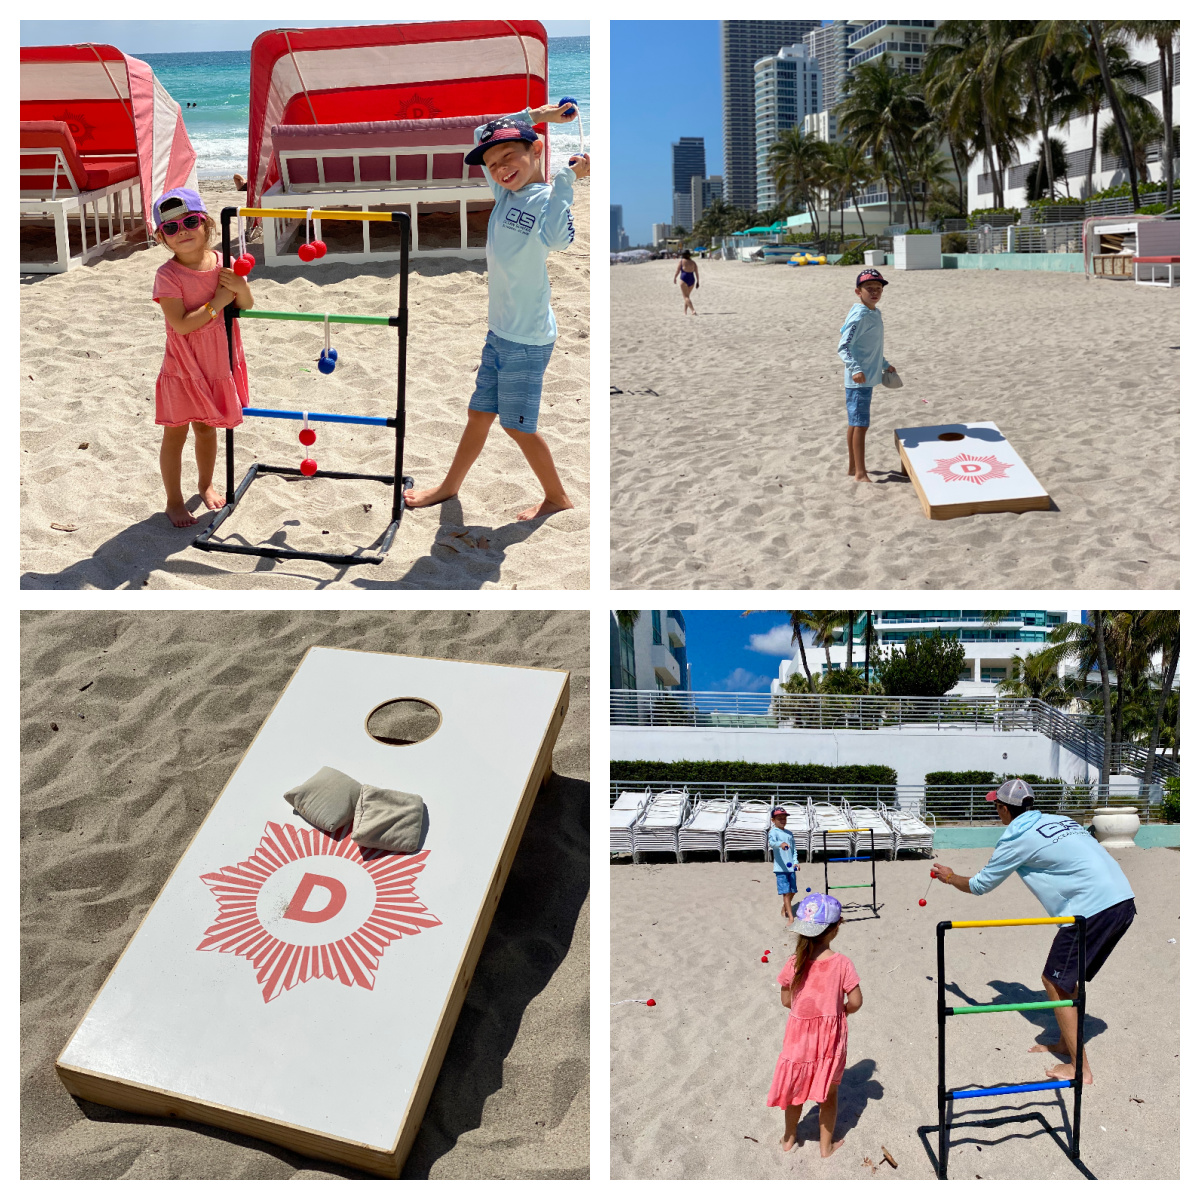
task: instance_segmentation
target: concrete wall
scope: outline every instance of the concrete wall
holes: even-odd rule
[[[996,847],[1002,829],[1000,825],[991,826],[957,827],[939,827],[934,834],[934,850]],[[1135,836],[1135,844],[1140,848],[1163,847],[1178,847],[1180,843],[1180,825],[1142,825]]]
[[[1087,763],[1040,733],[909,728],[874,731],[837,731],[706,729],[614,726],[610,730],[610,758],[661,761],[694,760],[813,763],[828,765],[887,765],[896,769],[899,784],[924,784],[925,775],[930,771],[989,770],[999,774],[1030,772],[1044,777],[1086,781],[1095,777]]]
[[[1085,264],[1084,255],[1076,253],[1001,253],[983,254],[942,254],[942,269],[965,269],[974,268],[1008,270],[1049,271],[1073,273],[1083,273]]]

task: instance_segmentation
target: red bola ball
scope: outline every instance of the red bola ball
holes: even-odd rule
[[[317,462],[311,458],[307,458],[302,461],[300,467],[301,473],[305,476],[311,476],[315,474],[318,468]]]
[[[930,878],[938,878],[936,870],[931,869],[930,874]]]
[[[646,1001],[646,1005],[649,1007],[652,1007],[656,1005],[656,1001],[651,998]]]
[[[300,443],[306,446],[310,446],[314,444],[316,439],[316,434],[315,430],[309,429],[302,429],[299,434],[299,439]]]
[[[254,265],[254,259],[249,255],[244,255],[239,257],[234,261],[232,269],[236,275],[243,278],[248,276]]]
[[[319,258],[324,257],[327,251],[327,247],[325,242],[321,240],[314,240],[311,244],[315,257]]]
[[[925,898],[922,898],[918,900],[919,906],[926,906],[927,902]]]
[[[767,956],[765,955],[761,957],[761,962],[766,963],[769,961]]]
[[[300,245],[297,252],[300,259],[306,263],[312,262],[318,255],[312,245],[307,243]]]

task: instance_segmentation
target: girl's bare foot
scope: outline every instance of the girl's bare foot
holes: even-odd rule
[[[844,1144],[844,1139],[841,1139],[833,1143],[827,1150],[823,1145],[821,1148],[821,1157],[825,1159],[829,1157]]]
[[[865,472],[860,474],[856,473],[854,477],[855,482],[865,482],[869,483],[872,482],[867,474]]]
[[[545,499],[539,504],[519,512],[516,516],[516,521],[524,521],[570,509],[574,506],[565,495],[560,502]]]
[[[797,1143],[794,1130],[791,1135],[786,1135],[780,1139],[780,1146],[785,1153],[794,1149],[798,1143]]]
[[[208,487],[200,489],[200,494],[208,510],[216,510],[224,507],[226,503],[226,498],[221,494],[210,484]]]
[[[1046,1052],[1052,1053],[1065,1057],[1069,1057],[1069,1049],[1064,1042],[1060,1040],[1056,1043],[1051,1045],[1036,1043],[1030,1048],[1029,1053]]]
[[[1071,1063],[1064,1063],[1045,1070],[1048,1078],[1056,1080],[1074,1080],[1075,1066]],[[1090,1086],[1094,1081],[1090,1070],[1085,1063],[1082,1073],[1082,1082]]]
[[[179,504],[167,504],[166,513],[172,524],[179,529],[197,524],[197,519],[192,516],[184,503],[180,502]]]
[[[457,493],[443,484],[435,488],[421,489],[406,489],[403,493],[406,505],[411,508],[431,506],[437,504],[454,497]]]

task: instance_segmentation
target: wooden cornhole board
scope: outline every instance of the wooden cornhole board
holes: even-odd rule
[[[204,1122],[396,1179],[421,1121],[536,793],[550,773],[552,749],[567,709],[569,673],[313,647],[306,655],[55,1065],[70,1092],[94,1102],[144,1113]],[[327,765],[373,785],[419,793],[430,816],[423,848],[412,855],[360,851],[349,838],[326,837],[292,812],[282,793]],[[436,707],[442,720],[435,733],[417,744],[381,744],[365,731],[374,708],[397,698],[419,698]]]
[[[898,429],[894,433],[903,468],[913,484],[927,518],[940,520],[982,513],[1046,510],[1051,507],[1051,498],[993,422],[972,422]]]

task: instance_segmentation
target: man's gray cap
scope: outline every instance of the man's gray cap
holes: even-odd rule
[[[1024,801],[1034,799],[1034,794],[1030,785],[1021,779],[1011,779],[1004,782],[997,791],[996,796],[997,801],[1011,807],[1021,807]]]

